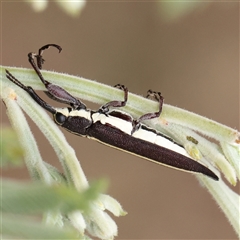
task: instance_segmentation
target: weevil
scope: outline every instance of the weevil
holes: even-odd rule
[[[172,139],[165,135],[144,124],[143,121],[158,118],[161,113],[164,100],[160,92],[148,91],[148,97],[152,96],[159,102],[159,108],[157,112],[147,113],[135,119],[129,114],[120,109],[127,104],[128,98],[128,89],[124,86],[119,84],[115,86],[123,91],[124,97],[123,101],[117,100],[111,101],[103,105],[97,110],[88,109],[84,103],[59,86],[51,83],[43,78],[41,71],[44,60],[42,56],[43,51],[51,47],[56,47],[60,53],[62,49],[59,45],[53,44],[47,44],[39,49],[38,55],[32,52],[28,54],[28,59],[39,78],[45,86],[47,91],[45,91],[48,97],[62,103],[69,105],[69,107],[63,108],[56,108],[52,106],[39,97],[32,87],[24,85],[6,69],[6,77],[15,84],[27,92],[39,105],[52,114],[55,123],[74,134],[96,140],[111,147],[136,155],[152,162],[185,171],[200,173],[210,177],[215,180],[218,180],[218,176],[208,168],[190,157],[187,153],[183,146],[177,143]]]

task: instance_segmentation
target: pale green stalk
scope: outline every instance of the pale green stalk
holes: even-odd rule
[[[25,117],[23,114],[16,101],[13,101],[13,99],[9,98],[9,95],[14,94],[12,90],[9,89],[9,91],[5,90],[3,93],[2,97],[6,106],[7,114],[12,125],[17,134],[20,141],[19,141],[23,149],[25,149],[24,155],[26,165],[30,174],[33,178],[37,180],[39,179],[49,185],[52,181],[51,175],[46,167],[38,149],[37,144],[30,129]],[[19,125],[18,122],[15,120],[17,119],[22,122]]]
[[[209,192],[210,192],[214,199],[217,203],[226,216],[227,216],[228,220],[236,232],[238,236],[239,238],[240,236],[240,232],[239,234],[240,228],[240,214],[239,210],[240,206],[240,198],[238,194],[229,188],[221,178],[218,182],[212,181],[208,178],[200,175],[197,175],[198,180],[200,181],[202,185],[206,187]]]

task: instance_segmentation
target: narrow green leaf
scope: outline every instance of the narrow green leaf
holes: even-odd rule
[[[3,214],[2,216],[1,227],[2,232],[1,233],[4,239],[16,239],[14,238],[21,239],[49,239],[47,240],[54,239],[82,239],[79,235],[74,229],[66,228],[59,228],[51,226],[47,226],[40,222],[35,218],[32,218],[15,215],[9,214]]]
[[[20,145],[16,134],[11,127],[2,127],[1,130],[0,150],[1,154],[0,167],[17,166],[22,165],[23,163],[23,151]]]
[[[90,187],[83,191],[79,192],[72,187],[67,186],[62,184],[49,186],[41,183],[20,183],[15,181],[3,180],[2,183],[2,193],[0,197],[0,210],[4,212],[17,213],[27,214],[38,213],[42,213],[48,211],[59,211],[63,214],[66,214],[75,210],[79,210],[86,211],[88,208],[91,202],[97,198],[100,191],[102,191],[105,186],[105,181],[100,181],[93,183]]]

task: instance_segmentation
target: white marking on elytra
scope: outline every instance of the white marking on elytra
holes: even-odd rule
[[[92,114],[93,123],[97,123],[95,122],[99,121],[104,125],[108,124],[118,129],[127,134],[131,135],[131,134],[133,127],[132,122],[127,121],[120,118],[109,115],[107,115],[100,113],[97,112]]]
[[[185,156],[189,158],[191,158],[191,156],[187,153],[185,149],[172,141],[166,138],[151,131],[144,129],[140,127],[140,128],[133,133],[132,136],[136,138],[144,140],[171,150]]]

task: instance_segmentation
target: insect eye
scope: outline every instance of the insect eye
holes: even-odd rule
[[[61,113],[59,112],[57,112],[54,116],[56,123],[61,125],[62,124],[66,121],[67,117]]]

